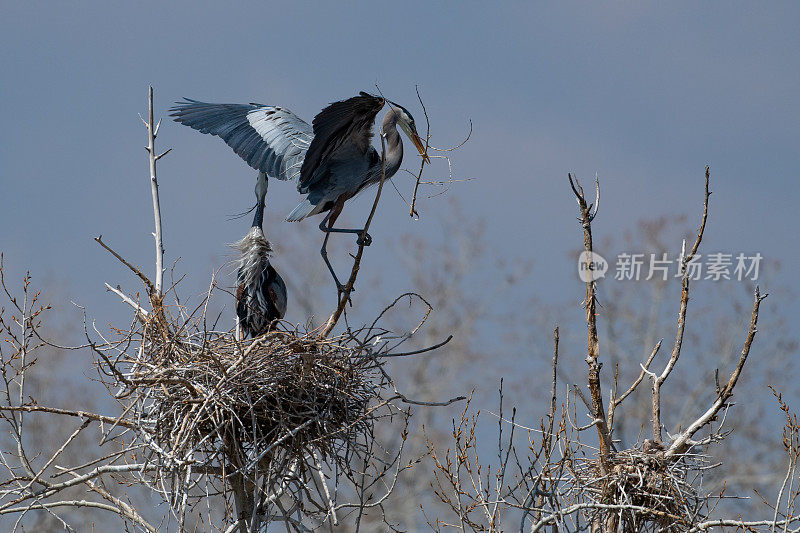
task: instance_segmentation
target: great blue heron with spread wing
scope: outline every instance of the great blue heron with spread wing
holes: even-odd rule
[[[298,179],[297,190],[307,197],[287,217],[287,221],[298,221],[318,213],[329,212],[318,226],[326,233],[321,250],[321,254],[341,293],[343,289],[328,259],[326,247],[331,232],[361,234],[364,229],[345,229],[333,227],[347,200],[381,180],[384,161],[371,143],[373,121],[388,100],[361,91],[359,96],[332,103],[318,114],[310,125],[285,108],[258,104],[212,104],[187,99],[170,109],[173,119],[201,132],[219,136],[255,170],[281,180]],[[403,156],[403,146],[397,126],[406,133],[424,159],[429,161],[425,148],[416,130],[414,119],[406,109],[389,100],[390,108],[383,118],[382,131],[386,144],[385,177],[390,178],[399,170]],[[362,241],[360,236],[357,243],[369,246],[372,237],[365,233]]]
[[[285,283],[270,263],[271,244],[265,238],[262,227],[267,189],[267,179],[265,173],[259,173],[255,190],[257,201],[252,226],[245,237],[232,246],[239,251],[236,297],[238,324],[244,333],[254,337],[261,335],[270,329],[275,321],[284,317],[287,305],[287,292]]]

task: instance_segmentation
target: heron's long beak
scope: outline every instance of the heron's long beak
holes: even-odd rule
[[[416,132],[412,132],[411,139],[415,146],[426,163],[430,163],[430,158],[426,152],[425,147],[419,136]]]

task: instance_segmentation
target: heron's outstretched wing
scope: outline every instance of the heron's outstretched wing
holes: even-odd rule
[[[183,102],[178,102],[169,111],[174,120],[201,132],[219,136],[241,157],[253,168],[277,179],[288,180],[298,177],[307,151],[313,138],[313,133],[310,125],[285,108],[255,104],[215,104],[187,99]]]
[[[321,111],[313,120],[313,130],[314,136],[302,166],[298,190],[302,193],[308,192],[310,186],[322,177],[323,162],[334,152],[346,143],[352,143],[365,156],[369,148],[372,135],[372,126],[376,116],[384,104],[384,99],[362,92],[359,96],[333,103]]]

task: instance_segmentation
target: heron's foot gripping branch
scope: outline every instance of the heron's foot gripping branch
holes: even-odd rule
[[[364,231],[365,232],[361,233],[356,241],[357,245],[362,246],[370,246],[372,243],[372,238],[368,232]]]

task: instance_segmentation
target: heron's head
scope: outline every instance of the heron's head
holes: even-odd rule
[[[414,119],[408,110],[396,103],[390,101],[390,103],[395,110],[397,115],[397,123],[400,127],[413,143],[425,161],[430,163],[430,160],[423,143],[416,129]]]

